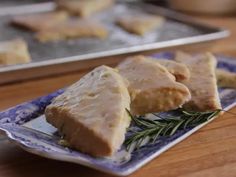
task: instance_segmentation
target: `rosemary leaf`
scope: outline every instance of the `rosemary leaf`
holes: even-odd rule
[[[198,112],[188,111],[181,109],[177,109],[179,110],[176,110],[177,115],[172,116],[166,115],[168,116],[165,116],[157,114],[152,114],[157,118],[154,120],[146,119],[142,116],[134,116],[127,110],[126,110],[131,118],[134,125],[137,129],[137,130],[130,129],[128,130],[131,135],[129,135],[126,139],[124,143],[124,144],[129,152],[130,150],[131,146],[133,150],[140,148],[143,145],[149,143],[154,143],[158,138],[166,136],[171,136],[175,134],[178,130],[183,130],[189,128],[194,127],[207,121],[218,115],[221,111],[221,110],[210,111],[202,112]]]

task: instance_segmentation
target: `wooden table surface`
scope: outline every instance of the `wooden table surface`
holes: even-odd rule
[[[168,177],[236,177],[236,116],[226,113],[193,135],[169,150],[158,157],[130,176],[135,177],[147,176]],[[0,177],[7,177],[77,177],[81,176],[86,177],[105,177],[112,176],[107,174],[78,165],[50,160],[33,155],[23,151],[3,138],[0,138]],[[0,111],[33,98],[47,94],[76,81],[83,75],[88,72],[92,68],[76,72],[21,82],[0,86]],[[236,57],[236,17],[194,17],[206,23],[230,29],[232,34],[229,38],[211,44],[204,44],[204,48],[202,48],[203,44],[191,48],[185,47],[186,50],[201,52],[199,51],[208,50],[217,53],[222,53],[226,55]],[[232,108],[231,112],[236,113],[236,108]],[[105,60],[102,64],[109,63]]]

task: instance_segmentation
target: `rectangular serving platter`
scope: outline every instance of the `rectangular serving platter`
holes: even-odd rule
[[[71,71],[82,69],[87,66],[85,64],[81,64],[82,61],[95,60],[98,58],[131,53],[156,49],[161,49],[176,46],[190,44],[215,40],[223,38],[229,35],[229,30],[218,28],[205,25],[187,16],[161,7],[139,2],[126,2],[118,1],[114,7],[103,12],[96,14],[93,18],[102,21],[107,27],[109,31],[109,35],[108,39],[104,40],[88,38],[54,42],[44,43],[45,44],[40,43],[34,39],[34,34],[14,27],[8,24],[14,15],[22,15],[40,12],[52,11],[55,7],[55,4],[51,2],[12,7],[6,9],[2,9],[0,13],[0,41],[8,40],[17,37],[22,37],[29,43],[29,50],[32,57],[32,62],[28,64],[15,65],[0,67],[0,84],[19,80]],[[128,33],[123,30],[114,24],[115,17],[127,14],[131,11],[144,12],[156,14],[164,16],[167,19],[162,27],[142,37]]]
[[[160,138],[159,140],[152,144],[146,145],[134,151],[130,154],[126,152],[123,146],[112,158],[95,158],[91,156],[69,148],[65,147],[60,144],[60,137],[56,128],[53,127],[45,121],[44,112],[45,107],[50,103],[52,99],[63,92],[63,89],[50,94],[25,103],[19,105],[2,112],[0,112],[0,128],[12,142],[29,152],[41,156],[52,159],[75,163],[87,166],[110,174],[122,176],[129,175],[150,161],[186,138],[214,119],[199,125],[198,126],[177,131],[174,135]],[[232,89],[219,89],[220,101],[225,112],[236,105],[236,90]],[[231,59],[226,57],[218,56],[218,68],[222,68],[236,73],[236,62]],[[174,58],[172,53],[159,53],[159,54],[152,55],[157,58],[168,59]]]

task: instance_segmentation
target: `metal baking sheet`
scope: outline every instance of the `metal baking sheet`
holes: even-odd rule
[[[28,43],[30,52],[32,59],[32,63],[26,64],[6,66],[0,68],[0,84],[29,77],[40,76],[40,74],[32,72],[29,76],[24,76],[16,73],[24,70],[40,68],[63,64],[77,61],[93,59],[102,57],[148,50],[157,49],[181,45],[214,40],[223,38],[229,35],[229,31],[204,25],[195,21],[187,16],[181,14],[170,10],[148,4],[137,2],[124,3],[118,2],[115,6],[92,17],[104,23],[109,31],[109,37],[104,40],[90,38],[76,39],[65,41],[50,42],[46,43],[41,43],[34,39],[34,33],[17,28],[8,24],[14,15],[32,13],[33,9],[38,12],[48,11],[52,11],[55,7],[54,3],[46,3],[17,7],[15,7],[0,14],[0,41],[8,40],[19,37],[23,37]],[[162,27],[151,32],[144,36],[139,36],[128,33],[114,24],[115,18],[119,16],[124,16],[132,11],[135,11],[139,13],[151,13],[164,16],[166,20]],[[67,65],[67,70],[69,71],[75,68]],[[51,74],[48,68],[46,74]],[[56,69],[56,72],[61,72],[61,69]],[[45,75],[45,73],[40,71],[41,75]],[[55,67],[53,72],[55,73]]]
[[[0,11],[3,6],[4,8],[7,7],[13,6],[24,5],[38,3],[45,2],[49,2],[49,0],[0,0]]]

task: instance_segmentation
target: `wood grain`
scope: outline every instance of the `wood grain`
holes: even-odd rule
[[[134,177],[148,176],[169,177],[236,177],[236,116],[226,113],[214,121],[171,149],[160,156],[135,173],[130,176]],[[6,140],[0,138],[0,176],[7,177],[50,177],[54,176],[61,177],[90,177],[94,176],[99,177],[105,177],[112,176],[78,165],[45,159],[25,152]],[[73,83],[90,70],[92,66],[88,65],[88,69],[76,72],[21,82],[0,86],[0,110],[2,110],[20,103],[49,93]],[[215,25],[222,27],[229,28],[232,34],[231,37],[211,44],[200,44],[196,46],[187,47],[183,47],[184,50],[196,52],[201,52],[209,50],[215,53],[221,53],[225,55],[236,57],[236,26],[235,17],[201,17],[199,16],[195,18],[208,24]],[[119,60],[114,60],[114,63],[103,60],[104,64],[108,63],[113,65]],[[232,108],[231,112],[236,113],[236,108]]]

